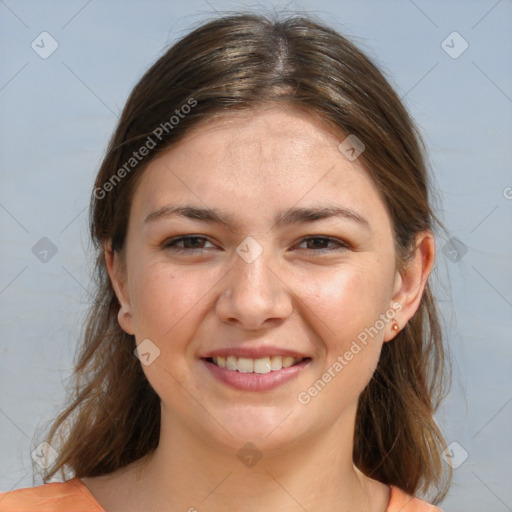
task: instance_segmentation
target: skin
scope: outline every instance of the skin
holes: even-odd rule
[[[357,510],[384,512],[389,500],[389,488],[359,472],[352,463],[353,439],[358,397],[369,381],[379,359],[382,345],[395,337],[391,321],[305,406],[297,398],[328,370],[359,335],[397,302],[402,306],[395,318],[401,329],[417,309],[434,260],[434,240],[429,232],[417,234],[415,258],[403,269],[397,269],[390,218],[375,185],[358,159],[350,163],[337,148],[342,139],[303,113],[273,107],[249,113],[230,114],[194,128],[182,142],[150,163],[137,187],[131,208],[125,251],[121,255],[104,248],[109,272],[121,305],[119,323],[126,332],[135,335],[138,344],[148,338],[160,349],[160,356],[142,370],[161,399],[162,422],[159,446],[154,454],[109,476],[81,479],[107,512],[198,510],[296,511],[304,509],[325,512]],[[235,390],[212,377],[199,358],[208,350],[245,345],[250,346],[271,345],[299,351],[312,359],[295,379],[270,391],[256,392]],[[367,221],[367,225],[341,216],[293,225],[275,226],[274,216],[290,207],[337,206],[353,210]],[[231,215],[237,224],[228,226],[166,215],[147,223],[145,217],[164,206],[180,204],[214,208]],[[255,239],[264,252],[249,264],[235,250],[248,235]],[[253,443],[263,456],[253,467],[244,467],[236,454],[247,442]],[[180,253],[164,244],[171,238],[186,235],[205,236]],[[320,235],[334,238],[334,243],[310,240]]]

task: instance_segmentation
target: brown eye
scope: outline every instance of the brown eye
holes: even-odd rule
[[[314,237],[308,237],[303,239],[300,245],[305,243],[306,245],[305,249],[309,251],[322,252],[330,252],[334,251],[341,250],[348,248],[348,244],[337,239],[330,237],[324,237],[316,236]],[[329,247],[329,244],[334,245],[334,246]]]
[[[198,236],[183,236],[169,240],[163,245],[167,249],[173,250],[177,252],[181,252],[199,250],[205,250],[204,244],[208,243],[212,244],[204,237]]]

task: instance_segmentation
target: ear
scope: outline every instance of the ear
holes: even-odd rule
[[[406,263],[404,268],[397,271],[393,296],[392,303],[394,305],[393,310],[397,312],[393,321],[389,322],[386,332],[384,341],[391,341],[396,335],[414,315],[419,307],[424,290],[429,276],[433,268],[435,259],[435,243],[433,235],[430,231],[425,231],[420,233],[416,236],[414,252]],[[396,331],[391,328],[395,323],[399,325]]]
[[[126,274],[122,258],[119,252],[113,250],[109,241],[104,247],[104,254],[107,270],[117,298],[121,306],[118,315],[118,321],[122,329],[129,334],[134,334],[133,325],[133,314],[126,283]]]

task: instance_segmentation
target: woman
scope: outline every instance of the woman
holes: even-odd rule
[[[449,476],[444,474],[440,455],[445,443],[432,417],[443,394],[443,349],[438,318],[428,279],[434,263],[433,215],[429,202],[429,183],[418,134],[398,97],[376,67],[349,41],[325,26],[301,16],[275,22],[260,16],[239,14],[205,23],[178,42],[146,72],[129,97],[98,175],[91,203],[91,234],[98,249],[96,302],[90,314],[76,371],[77,385],[69,405],[55,422],[47,438],[51,461],[44,482],[59,472],[65,481],[0,494],[0,510],[162,511],[197,510],[414,512],[439,510],[413,495],[433,493],[431,500],[437,504],[446,493]]]

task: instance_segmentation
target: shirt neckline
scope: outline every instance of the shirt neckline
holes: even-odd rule
[[[88,500],[92,502],[94,506],[99,510],[97,511],[105,512],[105,511],[92,494],[88,488],[85,484],[80,478],[75,478],[70,481],[70,482],[74,482],[74,483],[78,488],[85,496]]]
[[[79,478],[75,478],[70,481],[71,483],[74,480],[80,490],[93,504],[98,510],[98,511],[105,512],[103,508],[94,497],[83,481]],[[399,498],[404,496],[404,493],[398,488],[393,485],[389,486],[390,490],[390,496],[388,504],[385,512],[390,512],[392,506],[396,505]]]

